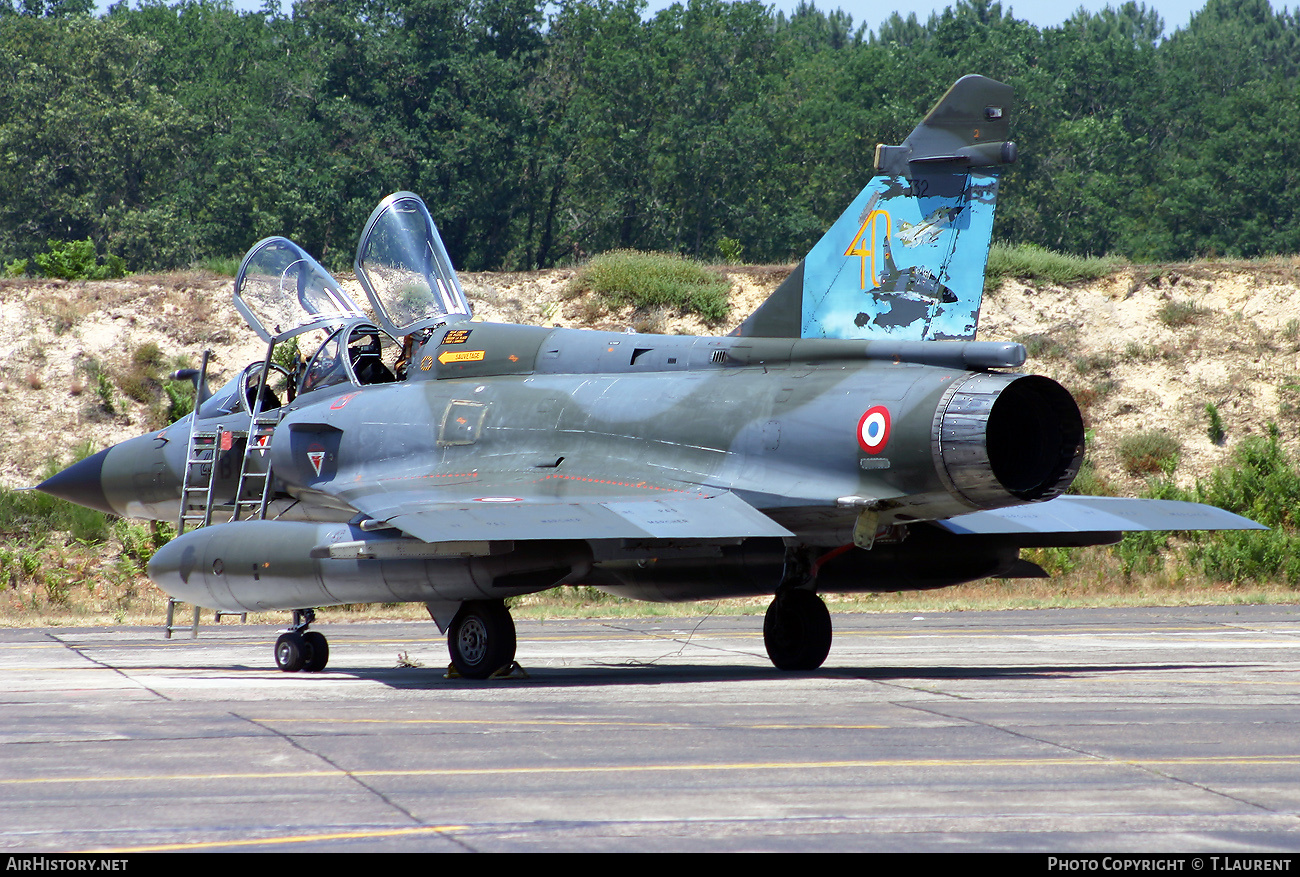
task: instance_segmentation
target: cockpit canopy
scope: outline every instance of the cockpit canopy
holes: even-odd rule
[[[384,330],[395,336],[403,336],[424,327],[470,318],[471,310],[435,225],[423,201],[412,192],[399,192],[384,198],[372,213],[361,236],[354,265],[356,273]]]
[[[234,304],[236,308],[263,340],[282,339],[315,328],[323,328],[366,316],[361,308],[326,270],[298,245],[283,237],[271,237],[258,242],[244,258],[235,282]]]

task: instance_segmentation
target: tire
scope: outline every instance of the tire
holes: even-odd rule
[[[277,640],[274,653],[277,667],[284,672],[297,672],[303,669],[310,659],[310,646],[300,633],[292,631],[282,634]]]
[[[769,657],[776,668],[787,671],[806,671],[818,669],[828,656],[832,638],[832,628],[830,615],[824,603],[815,593],[805,590],[791,590],[777,595],[767,611],[764,623],[764,640]]]
[[[448,646],[452,664],[461,676],[474,679],[484,679],[513,662],[516,649],[516,635],[512,617],[501,600],[464,601],[448,629]]]
[[[324,635],[316,631],[309,631],[302,635],[307,647],[309,654],[302,668],[306,672],[321,672],[326,666],[329,659],[329,648],[327,639]]]

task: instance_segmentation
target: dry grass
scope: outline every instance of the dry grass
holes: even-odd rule
[[[832,613],[995,611],[1024,609],[1300,603],[1300,592],[1278,583],[1229,584],[1204,580],[1175,561],[1151,572],[1126,574],[1122,560],[1107,548],[1081,550],[1073,568],[1048,579],[984,580],[932,591],[871,594],[823,595]],[[112,562],[101,554],[88,560],[85,579],[51,591],[45,584],[0,590],[0,627],[163,625],[167,597],[142,575],[112,584],[97,576],[93,565]],[[588,588],[563,588],[512,599],[512,613],[516,619],[666,617],[691,617],[709,614],[758,616],[766,612],[770,597],[677,603],[648,603],[592,594]],[[328,607],[317,610],[318,623],[331,624],[371,621],[429,621],[422,603]],[[283,626],[288,612],[249,613],[248,624]],[[75,569],[79,558],[68,555],[62,559],[66,568]],[[214,624],[210,610],[204,610],[201,626]],[[189,622],[189,606],[178,613],[177,622]]]

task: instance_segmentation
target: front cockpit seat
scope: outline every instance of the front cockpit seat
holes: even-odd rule
[[[396,381],[396,375],[382,362],[379,335],[373,332],[355,333],[350,340],[349,349],[354,374],[359,382],[364,385],[392,382]]]

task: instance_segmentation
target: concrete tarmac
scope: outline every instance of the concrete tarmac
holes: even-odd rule
[[[321,624],[331,646],[330,666],[320,674],[285,674],[273,669],[271,628],[207,625],[198,639],[164,639],[159,628],[0,630],[0,850],[13,852],[189,850],[320,851],[829,851],[1300,852],[1300,606],[835,615],[836,644],[819,672],[783,674],[766,661],[759,616],[520,622],[518,657],[529,678],[487,682],[445,679],[446,643],[432,623]]]

